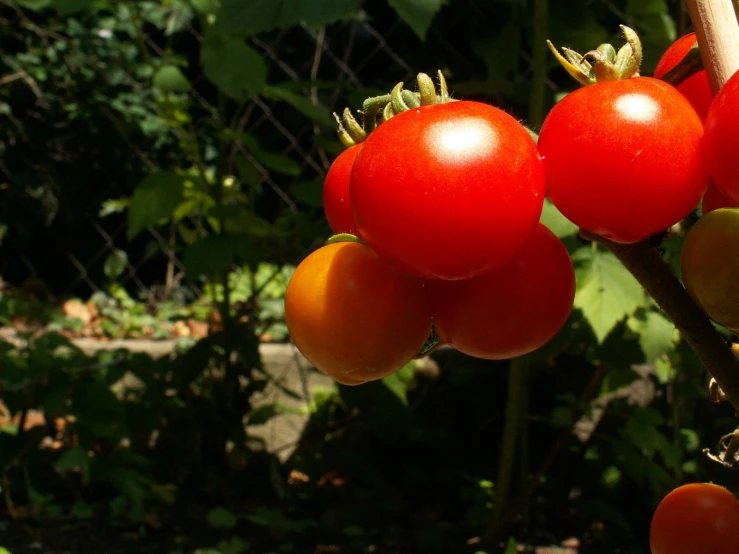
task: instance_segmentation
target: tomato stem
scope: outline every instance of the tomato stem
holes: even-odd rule
[[[696,43],[678,64],[659,78],[675,87],[690,77],[704,68],[698,43]]]
[[[671,320],[705,367],[726,394],[733,407],[739,413],[739,361],[723,338],[708,318],[689,296],[670,268],[657,251],[645,242],[630,244],[615,243],[597,235],[581,230],[580,235],[584,238],[600,244],[612,252],[633,275],[656,302],[659,307]]]

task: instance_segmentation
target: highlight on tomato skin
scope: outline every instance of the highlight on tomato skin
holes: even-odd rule
[[[629,79],[603,82],[578,89],[564,97],[547,115],[539,135],[538,146],[544,161],[550,200],[566,218],[583,229],[618,243],[635,243],[661,232],[682,220],[696,208],[710,182],[703,154],[703,124],[690,103],[671,85],[650,77],[635,77]]]
[[[649,539],[651,554],[725,554],[739,552],[739,501],[730,491],[718,485],[706,483],[693,483],[679,487],[668,494],[658,506],[651,521]]]
[[[358,236],[357,226],[351,208],[349,194],[349,182],[352,166],[364,143],[360,143],[350,147],[339,154],[330,167],[326,175],[322,194],[324,211],[325,215],[330,227],[334,234],[348,233]]]
[[[705,120],[709,108],[713,100],[713,96],[705,68],[692,75],[675,87],[684,95],[695,109],[701,120]],[[663,54],[654,71],[654,77],[659,78],[679,64],[697,42],[696,34],[691,32],[676,40]]]
[[[369,135],[353,166],[350,184],[350,198],[359,233],[372,249],[399,268],[419,277],[430,279],[466,279],[506,263],[531,235],[541,215],[545,192],[544,168],[535,143],[527,131],[514,117],[491,105],[470,101],[458,101],[449,103],[425,106],[400,113],[383,123]]]
[[[285,319],[291,339],[300,352],[319,370],[331,376],[339,382],[353,385],[382,378],[400,369],[416,356],[431,332],[431,314],[421,280],[402,273],[379,257],[365,244],[354,242],[339,242],[326,245],[313,252],[298,265],[288,284],[285,299]]]
[[[442,342],[450,345],[463,353],[483,359],[508,359],[527,354],[541,347],[554,337],[565,324],[571,312],[575,294],[575,272],[569,253],[561,241],[543,224],[539,223],[532,236],[514,258],[504,266],[468,280],[454,281],[427,280],[426,286],[436,329]]]

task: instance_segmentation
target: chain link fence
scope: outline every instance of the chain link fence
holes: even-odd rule
[[[270,81],[298,84],[300,93],[315,104],[339,112],[346,106],[357,108],[365,91],[387,91],[399,81],[410,84],[420,70],[431,74],[440,67],[448,76],[453,93],[457,83],[463,92],[457,96],[471,97],[492,103],[525,120],[531,81],[534,70],[531,49],[531,7],[525,2],[494,2],[490,0],[456,0],[443,7],[428,32],[427,40],[423,43],[385,2],[371,1],[357,17],[317,29],[302,25],[250,40],[252,46],[268,61]],[[54,237],[53,226],[36,232],[45,236],[42,252],[15,249],[7,255],[23,262],[26,277],[54,283],[50,288],[55,300],[73,295],[84,297],[105,288],[105,261],[124,252],[125,269],[117,281],[144,298],[151,295],[154,288],[178,289],[186,300],[203,295],[197,283],[185,278],[185,271],[174,229],[148,228],[145,237],[132,242],[127,239],[125,217],[100,217],[100,207],[106,200],[124,197],[132,194],[115,175],[110,175],[107,183],[102,183],[94,198],[88,198],[87,209],[66,225],[76,228],[72,236],[85,236],[86,248],[81,252],[67,236]],[[301,163],[302,175],[320,179],[334,157],[321,147],[316,135],[329,133],[306,118],[296,118],[287,104],[259,96],[250,100],[244,131],[261,138],[267,137],[272,149]],[[617,29],[618,23],[639,24],[627,10],[634,2],[594,0],[565,8],[592,15],[586,24]],[[291,193],[289,181],[261,167],[263,186],[281,207],[296,212],[302,208]],[[520,31],[518,44],[509,44],[506,52],[485,51],[490,39],[512,24]],[[510,86],[504,87],[489,82],[488,73],[498,58],[510,59],[512,55],[517,59],[506,76]],[[546,82],[548,101],[573,87],[562,72],[550,71]],[[157,162],[135,144],[127,143],[127,164],[155,170]],[[680,33],[686,24],[682,6],[677,3],[666,7]],[[201,108],[216,114],[217,108],[197,92],[193,93]],[[187,30],[197,42],[203,39],[193,24]],[[160,49],[152,36],[144,36],[149,48]],[[62,261],[51,267],[43,263],[49,257]],[[246,149],[240,153],[259,166]],[[337,86],[325,88],[327,82]]]

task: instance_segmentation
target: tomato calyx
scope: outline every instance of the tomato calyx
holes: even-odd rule
[[[434,325],[432,323],[431,330],[429,336],[417,353],[415,359],[422,358],[426,356],[435,350],[441,344],[441,340],[438,334]]]
[[[337,132],[340,140],[347,147],[363,142],[372,131],[380,124],[400,113],[423,106],[446,103],[455,101],[449,94],[446,81],[441,71],[437,71],[439,85],[438,92],[433,81],[427,74],[421,73],[417,75],[418,92],[403,88],[403,82],[398,83],[389,94],[367,98],[363,103],[362,109],[357,111],[359,118],[355,117],[349,108],[345,108],[340,118],[335,112],[334,117],[338,124]]]
[[[343,242],[354,242],[362,244],[366,244],[364,241],[355,235],[350,233],[339,233],[334,235],[333,235],[326,240],[326,245]]]
[[[642,59],[642,47],[641,42],[636,32],[628,27],[621,25],[621,29],[627,42],[617,51],[611,44],[605,43],[582,55],[571,49],[562,46],[564,56],[557,51],[551,41],[546,41],[549,48],[566,71],[582,85],[586,86],[608,81],[638,77]]]

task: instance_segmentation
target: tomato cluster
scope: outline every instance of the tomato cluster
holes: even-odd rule
[[[482,102],[450,100],[441,76],[441,94],[429,93],[422,76],[416,105],[408,105],[409,93],[397,88],[380,121],[363,122],[371,131],[357,130],[357,122],[345,114],[344,122],[353,136],[327,172],[323,194],[325,215],[338,240],[313,252],[299,265],[288,286],[285,302],[287,324],[294,343],[313,365],[343,384],[357,384],[385,377],[417,356],[443,343],[469,354],[487,359],[507,359],[534,351],[558,333],[571,312],[575,290],[574,267],[562,242],[540,222],[546,189],[544,164],[530,132],[506,112]]]

